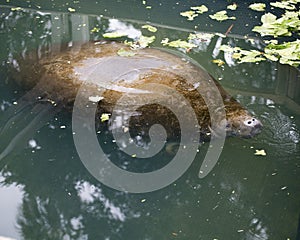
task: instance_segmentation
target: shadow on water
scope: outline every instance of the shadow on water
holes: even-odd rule
[[[262,120],[264,125],[264,131],[254,139],[228,138],[217,166],[209,176],[201,180],[197,176],[199,167],[208,146],[204,144],[189,170],[173,184],[156,192],[141,194],[129,194],[112,190],[95,180],[84,167],[77,154],[73,141],[70,114],[56,109],[51,101],[41,101],[37,92],[23,89],[10,80],[19,81],[10,71],[21,66],[18,62],[20,58],[34,61],[46,55],[60,52],[71,44],[101,39],[103,30],[129,30],[133,37],[142,33],[141,24],[78,14],[47,13],[24,10],[12,11],[8,8],[1,8],[1,73],[0,118],[1,126],[0,145],[2,153],[0,159],[2,186],[16,184],[22,186],[23,194],[22,202],[18,209],[17,224],[17,231],[23,239],[200,239],[296,239],[299,212],[300,152],[299,146],[300,106],[299,71],[273,63],[248,64],[236,65],[229,56],[224,56],[227,65],[219,69],[211,60],[223,57],[216,47],[219,37],[215,36],[207,40],[198,42],[198,49],[188,54],[197,61],[221,83],[239,102]],[[159,42],[166,37],[174,39],[185,38],[189,33],[159,27],[154,45],[159,46]],[[222,42],[243,47],[263,47],[259,41],[249,42],[242,39],[227,37]],[[255,156],[255,150],[266,150],[267,156]],[[98,32],[90,32],[94,27],[99,28]],[[111,154],[115,151],[112,147]]]

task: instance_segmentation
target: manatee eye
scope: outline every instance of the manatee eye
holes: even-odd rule
[[[246,123],[250,125],[250,124],[253,122],[249,121]]]
[[[257,120],[255,119],[254,117],[252,120],[253,122]]]

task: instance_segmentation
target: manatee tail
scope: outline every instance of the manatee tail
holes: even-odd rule
[[[6,115],[9,116],[8,120],[1,126],[3,126],[0,130],[0,161],[6,157],[13,152],[17,151],[20,147],[24,146],[27,142],[36,132],[38,130],[45,125],[46,122],[53,116],[56,111],[52,104],[50,104],[47,102],[22,102],[18,104],[20,106],[14,106],[7,111]]]

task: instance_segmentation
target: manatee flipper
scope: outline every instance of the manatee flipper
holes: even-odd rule
[[[28,103],[27,105],[23,105],[12,111],[16,113],[5,125],[0,133],[0,139],[4,141],[4,149],[0,149],[1,153],[0,154],[0,161],[6,157],[11,153],[21,147],[25,145],[30,138],[34,135],[37,130],[44,126],[47,121],[56,112],[51,104],[47,103],[36,103],[31,110],[27,109],[32,105]],[[21,108],[21,112],[16,112],[16,110],[20,110]],[[1,142],[0,146],[3,145]]]

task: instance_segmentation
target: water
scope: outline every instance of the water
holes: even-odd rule
[[[249,110],[255,114],[264,124],[263,133],[251,139],[231,138],[226,139],[220,159],[211,173],[203,179],[198,179],[198,172],[209,144],[203,145],[189,169],[177,181],[162,189],[154,192],[133,194],[116,191],[97,181],[86,169],[78,156],[73,140],[71,119],[69,112],[60,112],[42,119],[36,126],[1,162],[0,235],[17,239],[193,239],[296,239],[300,206],[300,151],[299,146],[300,122],[299,91],[292,79],[293,71],[287,67],[268,62],[257,64],[245,64],[220,67],[211,62],[215,53],[219,59],[223,55],[214,50],[219,37],[216,36],[200,45],[199,50],[188,54],[194,58]],[[108,28],[111,20],[94,16],[28,11],[12,11],[8,8],[1,8],[1,28],[0,33],[1,45],[0,58],[2,62],[0,79],[0,124],[9,117],[9,109],[19,104],[19,100],[27,91],[12,81],[7,70],[7,62],[22,54],[34,52],[39,56],[45,48],[58,53],[69,41],[78,42],[101,39],[102,29]],[[186,38],[188,32],[160,27],[156,33],[157,41],[153,44],[158,47],[161,39],[167,37],[171,39]],[[250,42],[237,38],[228,38],[221,41],[249,48]],[[35,117],[29,114],[26,118],[16,119],[15,130],[28,123]],[[117,26],[126,25],[126,30],[130,26],[138,32],[141,28],[141,23],[120,21]],[[1,148],[10,137],[8,132],[0,138]],[[256,150],[265,150],[266,156],[255,156]],[[89,33],[95,26],[100,28],[99,33]],[[253,46],[261,47],[260,42],[254,41]],[[149,162],[144,168],[153,168]],[[162,165],[156,160],[156,167]],[[24,109],[25,113],[32,110]]]

